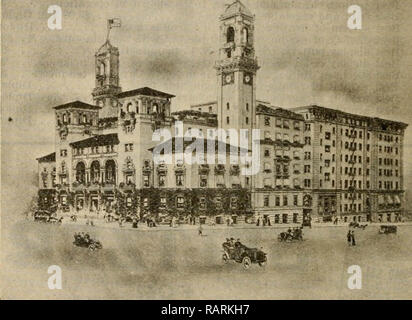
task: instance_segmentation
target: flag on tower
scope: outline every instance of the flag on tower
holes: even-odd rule
[[[113,18],[108,20],[108,26],[110,29],[116,27],[121,27],[121,19],[117,18]]]

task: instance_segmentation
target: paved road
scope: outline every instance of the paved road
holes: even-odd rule
[[[68,225],[56,226],[24,221],[17,223],[4,234],[2,251],[3,271],[2,287],[4,298],[49,298],[144,299],[353,299],[368,299],[411,298],[412,276],[412,226],[400,226],[397,235],[378,235],[378,225],[370,226],[364,231],[356,231],[358,247],[349,247],[346,242],[346,228],[321,228],[305,229],[305,242],[281,244],[275,239],[281,230],[256,228],[250,229],[221,229],[205,230],[206,236],[199,237],[196,230],[183,230],[179,232],[135,232],[131,230],[120,231],[112,228],[93,228],[82,225]],[[221,245],[225,237],[239,238],[250,247],[262,247],[268,254],[268,265],[263,269],[255,265],[249,270],[243,270],[240,264],[232,263],[224,265],[221,260]],[[77,231],[88,231],[103,243],[104,249],[94,253],[72,246],[73,234]],[[63,273],[63,289],[51,291],[47,286],[47,268],[51,265],[60,265]],[[354,291],[347,288],[347,268],[352,265],[360,265],[363,275],[363,289]]]

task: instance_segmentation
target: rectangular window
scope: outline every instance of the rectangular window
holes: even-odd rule
[[[265,195],[264,198],[264,207],[269,207],[269,195]]]
[[[293,202],[294,206],[298,206],[298,195],[294,195],[293,198],[294,199]]]
[[[148,187],[150,186],[150,182],[149,177],[148,175],[144,175],[143,178],[143,185],[144,187]]]
[[[200,209],[204,209],[202,210],[206,209],[206,199],[205,197],[201,197],[200,199],[199,197],[199,205]]]
[[[265,116],[264,121],[265,126],[270,126],[270,117],[266,117]]]
[[[184,208],[185,201],[184,197],[180,196],[178,196],[177,199],[177,208]]]
[[[183,186],[183,175],[176,175],[176,186]]]
[[[200,178],[200,187],[204,187],[203,188],[208,186],[208,180],[206,175],[202,175]]]
[[[165,177],[164,175],[160,175],[159,178],[159,187],[161,187],[165,186]]]
[[[285,194],[283,197],[283,206],[288,206],[288,198]]]

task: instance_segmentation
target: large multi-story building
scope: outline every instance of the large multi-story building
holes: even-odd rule
[[[394,220],[402,214],[403,190],[403,135],[407,125],[403,123],[357,115],[318,106],[284,109],[256,99],[257,72],[259,68],[254,49],[254,16],[239,0],[226,7],[220,18],[220,40],[219,57],[215,65],[217,80],[217,99],[211,102],[192,105],[188,111],[170,112],[173,95],[146,87],[122,92],[119,71],[119,50],[108,41],[95,54],[96,80],[92,104],[76,101],[55,107],[55,152],[39,159],[39,205],[56,208],[61,211],[101,213],[114,210],[119,213],[154,214],[159,217],[170,215],[195,215],[202,221],[210,218],[221,224],[224,215],[231,215],[238,221],[252,215],[272,223],[299,223],[308,216],[327,222],[337,215],[344,220]],[[217,129],[260,130],[258,158],[260,170],[255,174],[244,175],[242,170],[251,163],[233,163],[229,161],[233,146],[231,138],[215,141]],[[179,144],[185,148],[197,138],[203,137],[206,148],[211,140],[215,149],[224,150],[225,163],[186,163]],[[169,151],[172,162],[155,162],[153,155],[160,142],[154,139],[158,129],[169,129],[172,135],[161,143],[172,146]],[[246,153],[253,151],[253,135],[248,133]]]

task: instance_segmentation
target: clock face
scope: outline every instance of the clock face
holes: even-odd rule
[[[228,84],[232,84],[234,79],[234,78],[233,74],[225,74],[227,75],[223,75],[223,80],[225,85]]]
[[[244,77],[244,83],[247,84],[252,84],[252,79],[253,79],[251,75],[249,74],[245,74]]]

